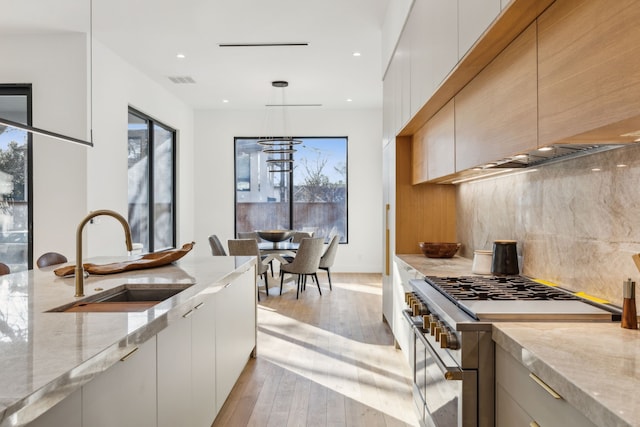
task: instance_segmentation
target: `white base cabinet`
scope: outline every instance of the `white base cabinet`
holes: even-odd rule
[[[156,342],[155,337],[142,344],[125,356],[113,366],[82,387],[82,425],[96,427],[156,427]]]
[[[246,273],[228,286],[216,293],[215,325],[216,347],[216,413],[220,410],[234,385],[255,348],[256,338],[256,303],[255,277]],[[249,305],[246,301],[254,301],[254,305]]]
[[[496,372],[496,427],[511,427],[521,425],[527,426],[562,427],[596,427],[589,419],[547,385],[541,385],[530,375],[530,371],[500,346],[496,345],[496,360],[495,364]]]

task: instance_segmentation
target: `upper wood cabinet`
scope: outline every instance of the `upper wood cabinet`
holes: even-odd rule
[[[586,140],[615,141],[623,133],[640,130],[640,25],[640,3],[636,0],[575,0],[571,1],[557,1],[538,18],[539,94],[539,143],[543,145],[569,139],[567,142]]]
[[[455,131],[454,108],[454,100],[451,100],[417,132],[412,137],[412,161],[413,175],[412,183],[417,184],[455,173]]]
[[[537,146],[537,85],[536,26],[534,22],[455,97],[455,114],[456,172],[517,154]]]

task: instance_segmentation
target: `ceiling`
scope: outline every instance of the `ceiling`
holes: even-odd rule
[[[106,46],[195,109],[264,109],[266,104],[290,104],[321,105],[310,108],[342,109],[382,108],[381,27],[389,0],[180,0],[92,0],[32,0],[26,1],[0,0],[0,33],[33,33],[91,31],[96,41]],[[219,47],[220,43],[308,43],[308,46],[280,47]],[[272,80],[287,80],[290,86],[284,90],[271,88]],[[174,84],[168,77],[191,77],[196,83]],[[182,59],[175,57],[179,53],[186,56]]]

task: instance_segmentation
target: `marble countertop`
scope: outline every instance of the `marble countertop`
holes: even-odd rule
[[[629,330],[621,328],[619,322],[586,322],[582,323],[556,322],[493,322],[493,339],[544,381],[561,394],[566,400],[600,427],[633,426],[640,427],[640,335],[640,330]],[[402,262],[422,275],[446,276],[471,275],[472,261],[466,258],[434,259],[415,254],[395,255]]]
[[[255,265],[255,257],[195,257],[190,254],[173,264],[156,268],[102,276],[91,276],[85,279],[85,297],[98,293],[100,288],[106,290],[128,283],[161,284],[194,284],[181,293],[142,312],[116,313],[71,313],[47,312],[52,309],[75,301],[75,278],[59,278],[52,272],[58,266],[15,273],[0,277],[0,427],[23,425],[30,419],[42,413],[113,364],[137,345],[150,339],[180,316],[182,308],[204,292],[215,292]],[[86,260],[98,264],[124,260],[104,257]]]
[[[620,328],[620,323],[493,323],[493,340],[544,381],[596,424],[603,427],[626,426],[640,426],[640,339],[640,331]]]

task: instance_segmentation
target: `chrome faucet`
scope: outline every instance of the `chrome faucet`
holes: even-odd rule
[[[78,225],[76,233],[76,255],[75,278],[75,297],[80,297],[84,296],[84,269],[82,261],[82,234],[84,226],[92,219],[95,217],[103,215],[110,216],[118,220],[122,225],[124,229],[127,250],[130,252],[133,250],[131,233],[129,225],[126,219],[116,212],[109,210],[96,210],[87,215]]]

